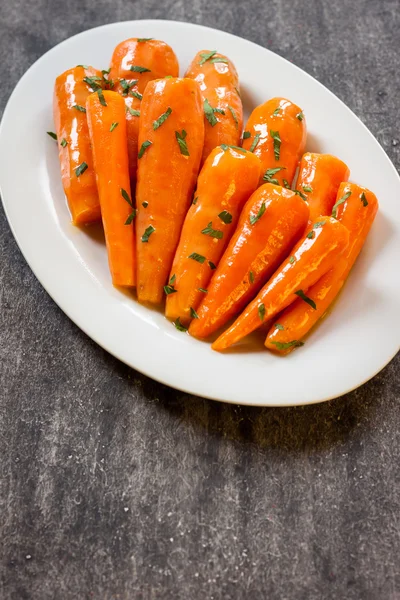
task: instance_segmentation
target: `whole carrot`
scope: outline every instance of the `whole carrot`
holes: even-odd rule
[[[347,181],[350,175],[350,171],[346,164],[336,157],[328,154],[305,153],[301,159],[296,187],[300,195],[307,200],[310,208],[310,221],[317,219],[320,215],[330,215],[332,210],[340,184]]]
[[[196,315],[196,309],[207,292],[207,286],[236,226],[241,211],[247,199],[257,187],[261,171],[261,164],[256,156],[239,148],[225,146],[215,148],[208,157],[200,173],[195,194],[195,199],[186,216],[170,275],[174,285],[166,286],[167,299],[166,306],[166,317],[173,319],[179,318],[181,323],[186,324]]]
[[[338,258],[345,250],[349,241],[349,234],[347,229],[335,219],[330,217],[326,217],[319,222],[314,223],[305,237],[301,239],[292,251],[290,256],[282,264],[252,302],[247,307],[228,330],[223,333],[214,343],[212,347],[216,350],[223,350],[235,343],[259,327],[299,297],[305,302],[315,306],[306,293],[308,288],[312,285],[334,265]]]
[[[198,338],[206,338],[222,326],[232,317],[240,312],[255,295],[287,256],[290,251],[304,233],[309,214],[308,206],[300,197],[290,190],[271,184],[265,184],[256,190],[247,202],[241,214],[238,226],[217,268],[208,289],[208,293],[204,298],[198,310],[198,317],[190,324],[189,333]]]
[[[274,183],[285,187],[290,188],[300,159],[304,151],[307,134],[305,116],[299,107],[285,98],[276,97],[255,108],[251,114],[244,131],[242,144],[243,148],[254,152],[261,160],[263,167],[263,178],[264,182]]]
[[[64,72],[56,78],[54,90],[53,107],[54,121],[57,135],[63,188],[67,199],[73,223],[77,225],[85,224],[100,219],[101,215],[90,144],[85,105],[87,97],[96,89],[101,89],[103,80],[101,72],[89,67],[80,65]]]
[[[136,222],[137,244],[137,291],[139,301],[156,304],[161,302],[164,294],[163,287],[166,283],[179,239],[181,228],[192,198],[200,163],[204,139],[204,125],[200,91],[196,82],[191,79],[169,78],[150,82],[147,86],[142,101],[139,134],[138,173],[136,196],[138,209]]]
[[[243,109],[239,91],[239,78],[235,67],[230,59],[214,50],[202,50],[197,53],[184,76],[197,80],[200,87],[203,101],[205,124],[205,136],[202,160],[204,162],[212,150],[221,144],[234,145],[239,145],[240,138],[243,125]]]
[[[128,142],[128,152],[131,182],[136,179],[139,121],[141,99],[146,86],[149,81],[167,76],[177,77],[179,73],[179,66],[177,58],[171,47],[163,41],[147,38],[130,38],[117,45],[112,55],[108,77],[114,90],[121,94],[124,98],[126,103],[126,111]]]
[[[378,209],[378,201],[375,195],[367,189],[352,183],[342,183],[338,192],[335,213],[339,221],[349,230],[350,240],[348,247],[333,268],[329,271],[307,291],[307,296],[316,304],[316,309],[299,299],[292,304],[279,316],[278,323],[274,324],[269,332],[265,343],[266,347],[279,353],[286,354],[296,347],[302,345],[301,341],[324,314],[337,296],[361,250],[372,225]]]
[[[123,98],[114,91],[105,91],[91,94],[86,101],[87,116],[95,170],[110,268],[113,284],[119,286],[135,286],[134,230],[133,221],[135,214],[131,198],[127,149],[127,137],[125,115],[125,104]]]

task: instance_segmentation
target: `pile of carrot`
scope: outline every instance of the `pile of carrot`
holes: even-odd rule
[[[282,356],[303,345],[312,328],[327,312],[343,286],[367,238],[378,209],[377,197],[369,190],[349,181],[349,167],[336,156],[306,152],[307,128],[303,109],[284,97],[272,98],[254,109],[243,129],[243,111],[238,74],[230,58],[214,50],[200,50],[181,79],[177,57],[169,44],[150,38],[131,38],[120,43],[113,52],[109,68],[101,71],[83,64],[62,73],[55,81],[53,109],[56,133],[48,132],[58,143],[62,181],[74,225],[85,225],[102,220],[113,285],[136,289],[138,301],[148,305],[165,305],[165,313],[179,331],[187,331],[197,339],[213,339],[212,348],[222,352],[258,328],[266,332],[265,347]]]

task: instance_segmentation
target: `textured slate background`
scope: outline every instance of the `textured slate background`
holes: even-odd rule
[[[121,364],[101,350],[66,318],[36,281],[17,248],[1,209],[0,216],[0,408],[1,494],[0,507],[1,599],[229,599],[310,600],[329,599],[398,600],[400,596],[399,490],[400,480],[399,356],[372,381],[350,395],[323,405],[293,409],[261,409],[226,406],[186,395],[155,383]],[[191,21],[217,27],[247,37],[285,56],[324,83],[353,109],[374,133],[396,165],[400,167],[398,118],[399,96],[400,5],[398,0],[282,0],[235,2],[227,0],[76,1],[16,0],[2,4],[0,46],[2,61],[1,110],[18,78],[40,55],[65,38],[87,28],[109,22],[148,17]]]

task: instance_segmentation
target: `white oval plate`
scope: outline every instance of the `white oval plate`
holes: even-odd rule
[[[45,54],[26,72],[14,90],[6,108],[0,130],[0,181],[5,211],[14,235],[29,265],[52,298],[77,325],[102,347],[128,365],[161,382],[190,393],[227,402],[264,406],[286,406],[313,403],[337,397],[359,386],[383,368],[399,349],[400,329],[399,311],[400,301],[399,269],[400,243],[400,179],[385,153],[367,129],[343,103],[313,78],[282,58],[255,44],[224,32],[180,22],[150,20],[115,23],[90,30],[66,40]],[[205,48],[216,49],[232,58],[239,72],[246,111],[273,96],[286,96],[302,107],[306,115],[309,132],[308,150],[335,153],[351,167],[351,179],[371,189],[379,198],[380,210],[367,243],[332,313],[318,328],[303,347],[285,358],[276,357],[259,346],[256,350],[220,354],[213,352],[209,346],[177,331],[160,313],[143,307],[111,285],[104,246],[98,238],[71,225],[61,184],[56,144],[45,133],[54,129],[52,118],[52,95],[55,76],[76,64],[90,64],[99,68],[107,68],[114,45],[131,36],[160,38],[170,44],[176,52],[183,72],[196,52]]]

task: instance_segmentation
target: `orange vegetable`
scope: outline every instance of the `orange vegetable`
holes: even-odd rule
[[[341,183],[347,181],[350,175],[350,171],[346,164],[334,156],[327,154],[305,153],[300,161],[299,171],[296,188],[306,197],[310,208],[310,220],[313,221],[321,215],[330,215],[335,201],[337,192]]]
[[[253,151],[262,161],[264,182],[275,183],[290,188],[300,159],[304,151],[307,133],[305,118],[300,108],[286,98],[274,98],[255,108],[251,114],[244,131],[242,144],[243,148]]]
[[[292,251],[291,256],[285,260],[257,296],[247,307],[228,330],[223,333],[214,343],[212,347],[216,350],[223,350],[235,343],[259,327],[299,297],[305,302],[311,302],[306,294],[308,288],[312,285],[334,265],[349,243],[349,234],[347,228],[332,217],[324,217],[321,221],[314,223],[305,237],[301,239]]]
[[[161,302],[163,297],[163,287],[167,282],[185,216],[192,198],[200,163],[204,139],[204,124],[201,97],[198,85],[193,79],[168,78],[149,82],[144,93],[142,101],[139,134],[138,174],[136,194],[138,213],[136,220],[137,246],[137,291],[139,301],[156,304]]]
[[[193,320],[189,329],[189,333],[199,338],[206,338],[227,322],[231,317],[240,312],[255,295],[287,256],[304,232],[309,214],[308,206],[300,197],[290,190],[271,184],[265,184],[256,190],[247,202],[241,214],[238,226],[220,262],[209,286],[208,292],[198,310],[198,319]],[[261,214],[260,219],[254,221]]]
[[[54,120],[58,141],[61,169],[62,183],[74,224],[79,225],[99,220],[101,216],[99,200],[97,190],[85,110],[86,99],[92,91],[90,84],[91,78],[95,78],[92,82],[95,87],[102,82],[102,73],[90,67],[77,66],[66,71],[57,77],[54,89],[53,108]],[[89,83],[85,82],[85,78]]]
[[[94,93],[89,96],[86,102],[87,117],[99,195],[110,269],[114,286],[135,286],[134,227],[132,223],[134,216],[134,211],[131,199],[127,147],[127,137],[125,115],[125,104],[123,98],[114,91],[105,91],[101,93]]]
[[[222,146],[214,149],[207,159],[200,173],[195,194],[195,202],[189,210],[186,217],[170,274],[174,284],[167,287],[166,316],[172,319],[180,318],[181,323],[187,324],[196,313],[195,312],[205,293],[200,289],[206,289],[213,273],[234,231],[241,211],[247,199],[257,187],[261,171],[261,165],[257,156],[243,150]]]
[[[110,72],[108,77],[113,83],[113,89],[124,96],[127,109],[126,117],[127,121],[128,151],[130,174],[132,182],[136,179],[138,145],[139,115],[142,95],[149,81],[167,76],[177,77],[179,73],[179,66],[177,58],[171,47],[163,41],[144,38],[130,38],[117,45],[113,53],[110,64]]]
[[[243,109],[239,91],[239,80],[235,66],[227,57],[215,51],[201,50],[196,55],[184,76],[197,80],[200,87],[203,101],[205,125],[205,135],[202,164],[214,148],[222,144],[238,146],[243,126]]]
[[[335,266],[329,271],[316,283],[308,289],[307,294],[316,304],[315,310],[301,300],[297,300],[286,309],[279,318],[279,327],[273,326],[268,333],[265,344],[267,348],[286,354],[299,345],[304,337],[324,314],[339,293],[363,245],[371,227],[378,209],[378,201],[375,195],[367,189],[352,183],[344,183],[340,186],[337,196],[338,203],[345,197],[345,201],[338,205],[335,212],[339,221],[350,231],[350,243],[346,250]]]

